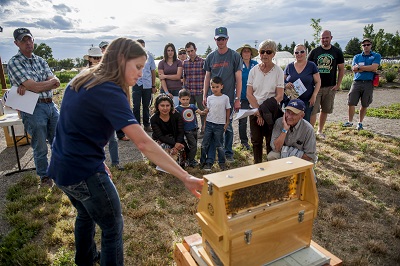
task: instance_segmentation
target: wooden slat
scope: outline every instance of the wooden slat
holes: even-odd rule
[[[177,265],[178,266],[197,266],[197,264],[189,252],[182,243],[178,243],[175,245],[174,254],[174,259]]]
[[[317,249],[319,251],[328,257],[331,258],[330,265],[331,266],[341,266],[342,264],[342,260],[337,257],[331,253],[327,250],[322,247],[312,240],[311,241],[311,245]]]

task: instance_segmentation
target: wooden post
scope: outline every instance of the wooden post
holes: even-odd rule
[[[3,91],[7,89],[7,87],[6,83],[5,78],[3,67],[1,59],[1,55],[0,58],[0,78],[2,89]]]

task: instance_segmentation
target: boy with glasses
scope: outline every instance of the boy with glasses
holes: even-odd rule
[[[367,111],[368,106],[372,103],[373,95],[373,82],[374,74],[377,70],[381,60],[381,55],[372,51],[372,41],[368,38],[364,38],[362,41],[362,48],[363,52],[354,56],[352,64],[352,70],[354,74],[353,82],[350,90],[348,94],[348,121],[342,125],[345,127],[353,127],[353,119],[355,112],[355,107],[361,98],[361,105],[359,117],[359,121],[357,126],[357,130],[363,130],[363,125],[362,123]]]

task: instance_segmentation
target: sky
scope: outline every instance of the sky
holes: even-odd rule
[[[216,28],[222,26],[227,27],[229,36],[228,47],[235,49],[246,43],[254,46],[266,39],[271,39],[284,46],[293,43],[300,43],[313,41],[311,22],[311,18],[320,19],[322,28],[331,30],[333,37],[332,43],[338,42],[343,50],[351,38],[362,38],[364,25],[373,24],[376,33],[379,29],[395,34],[400,28],[400,0],[377,1],[373,0],[337,0],[333,1],[315,0],[296,1],[292,0],[148,0],[112,0],[108,1],[78,0],[0,0],[0,26],[4,29],[0,34],[0,57],[4,64],[19,50],[14,43],[13,32],[16,28],[25,27],[31,30],[37,44],[44,43],[52,48],[53,57],[59,60],[69,58],[82,58],[92,45],[97,46],[102,41],[111,41],[119,37],[145,40],[147,49],[156,56],[162,55],[165,45],[170,42],[178,49],[190,41],[196,44],[198,54],[204,54],[208,46],[215,50],[214,32]]]

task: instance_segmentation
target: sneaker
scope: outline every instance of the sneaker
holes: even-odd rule
[[[242,146],[243,149],[246,150],[250,150],[251,148],[249,144],[247,143],[243,143]]]
[[[357,130],[363,130],[363,124],[359,122],[357,126]]]
[[[325,134],[321,132],[317,132],[317,136],[322,139],[325,139],[326,137],[326,135]]]
[[[190,162],[189,163],[189,167],[193,167],[193,168],[197,166],[198,164],[199,163],[195,160],[194,160]]]
[[[115,168],[121,171],[124,171],[126,169],[124,167],[118,164],[113,164],[115,165],[111,165],[111,167]]]
[[[147,132],[153,132],[153,131],[151,127],[152,126],[144,126],[144,130]]]
[[[203,165],[203,170],[207,171],[211,171],[212,165],[211,163],[205,163],[204,167]]]
[[[51,188],[52,187],[54,186],[54,182],[53,181],[50,177],[46,176],[42,176],[40,182],[39,187],[47,186]]]
[[[227,156],[226,158],[226,162],[227,162],[231,163],[235,161],[232,155],[232,158],[231,156]]]
[[[352,127],[353,125],[353,123],[348,121],[348,122],[345,123],[341,126],[346,127]]]
[[[219,167],[221,171],[225,171],[226,170],[226,166],[225,163],[219,163]]]

